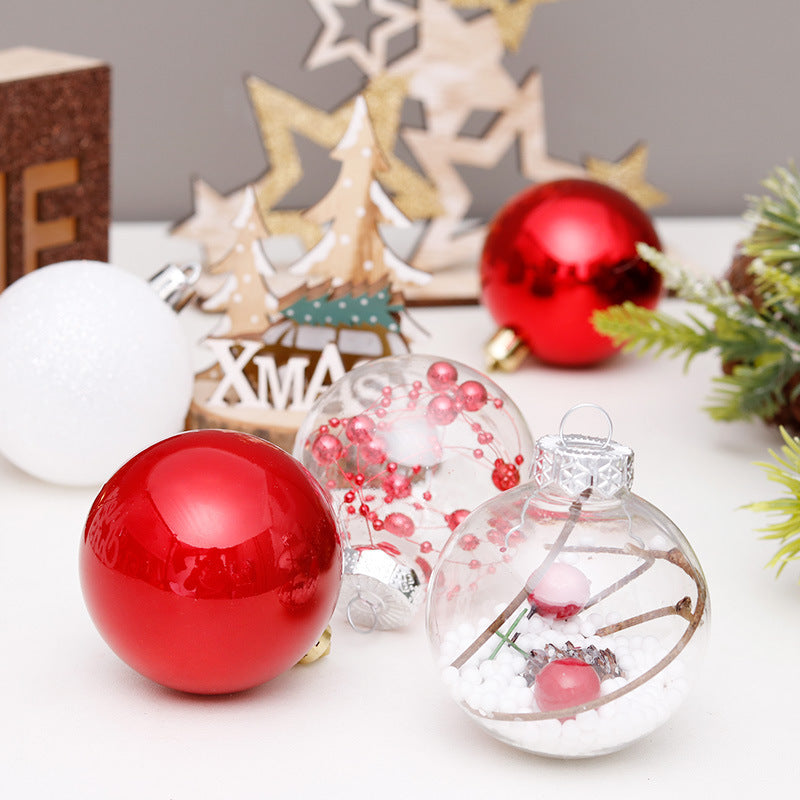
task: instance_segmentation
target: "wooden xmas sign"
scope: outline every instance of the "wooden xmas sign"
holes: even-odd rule
[[[203,343],[211,358],[211,366],[198,375],[187,427],[225,427],[257,434],[291,451],[297,429],[321,391],[363,360],[408,352],[408,344],[399,324],[404,305],[402,287],[427,283],[431,277],[401,260],[384,242],[377,226],[385,220],[401,225],[406,219],[379,186],[377,176],[388,168],[371,122],[365,98],[357,97],[347,127],[330,155],[341,163],[341,171],[333,187],[305,216],[326,227],[324,237],[291,267],[279,274],[265,254],[264,241],[270,236],[261,216],[254,186],[244,189],[241,209],[232,224],[233,244],[225,255],[206,269],[207,278],[214,276],[220,281],[200,306],[203,311],[221,314],[220,324]]]
[[[98,60],[32,48],[19,47],[0,52],[0,289],[37,268],[58,261],[77,259],[107,261],[110,196],[109,169],[109,126],[110,68]]]

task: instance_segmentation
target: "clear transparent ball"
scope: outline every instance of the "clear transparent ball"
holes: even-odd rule
[[[501,741],[538,754],[568,758],[591,756],[614,751],[642,738],[665,722],[683,702],[699,669],[710,624],[706,582],[695,554],[677,527],[657,508],[623,488],[613,498],[585,499],[577,512],[572,495],[541,490],[531,482],[484,503],[451,535],[435,567],[428,592],[426,626],[435,658],[449,693],[473,721]]]
[[[415,569],[421,582],[426,582],[439,551],[457,524],[478,504],[528,478],[533,442],[524,418],[505,392],[486,376],[459,362],[414,353],[376,360],[353,369],[327,389],[315,402],[296,436],[294,454],[326,488],[349,547],[378,547]]]
[[[0,452],[19,468],[43,480],[68,485],[97,485],[108,479],[120,465],[144,448],[182,429],[193,386],[190,352],[177,316],[143,280],[116,266],[94,261],[71,261],[40,268],[18,280],[0,294]]]

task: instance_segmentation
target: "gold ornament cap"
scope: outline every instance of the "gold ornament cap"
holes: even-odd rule
[[[520,337],[510,328],[500,328],[489,340],[484,347],[487,369],[491,371],[498,369],[507,372],[515,371],[529,354],[530,350]]]

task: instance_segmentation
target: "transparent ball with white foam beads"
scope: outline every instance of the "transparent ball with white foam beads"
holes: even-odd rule
[[[538,439],[534,450],[533,480],[481,504],[453,533],[433,570],[427,603],[427,632],[443,679],[456,703],[495,738],[537,754],[568,758],[592,756],[615,751],[643,737],[665,722],[684,700],[700,665],[709,628],[709,602],[706,582],[696,556],[682,533],[660,510],[631,492],[633,452],[610,438],[601,438],[564,433],[566,414],[559,433]]]
[[[375,360],[352,369],[318,397],[297,434],[293,453],[326,488],[345,537],[345,572],[340,604],[355,627],[386,629],[405,625],[420,605],[412,596],[420,600],[436,557],[458,523],[479,503],[528,479],[533,443],[528,427],[512,399],[488,377],[461,363],[435,356],[408,354]],[[388,584],[380,564],[391,571],[393,559],[407,568],[403,581],[419,587],[420,591],[397,592]]]

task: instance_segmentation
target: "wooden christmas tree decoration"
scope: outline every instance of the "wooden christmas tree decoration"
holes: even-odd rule
[[[539,183],[564,177],[590,177],[623,190],[646,208],[664,202],[665,196],[645,181],[646,148],[640,144],[616,162],[589,157],[583,166],[549,156],[540,76],[534,71],[519,83],[507,69],[507,53],[521,42],[536,7],[555,0],[377,0],[309,0],[322,24],[303,66],[313,71],[349,59],[367,78],[359,100],[348,100],[329,113],[253,76],[246,83],[269,163],[267,171],[255,183],[259,207],[271,234],[300,236],[309,253],[294,266],[295,273],[313,280],[329,280],[336,291],[346,282],[356,291],[388,277],[391,284],[401,283],[405,302],[423,304],[476,301],[478,294],[477,264],[485,234],[485,223],[499,208],[481,208],[459,171],[461,166],[492,179],[492,173],[504,170],[510,153],[517,151],[518,184]],[[309,212],[280,208],[287,194],[303,178],[303,165],[294,140],[297,134],[327,149],[343,164],[337,185]],[[364,104],[385,164],[373,164],[369,193],[357,202],[344,197],[345,180],[363,179],[352,152],[337,145],[358,116],[354,111],[356,102]],[[404,264],[378,240],[376,224],[382,219],[392,225],[418,223],[412,254]],[[375,20],[365,37],[348,32],[345,17],[358,10]],[[389,40],[416,27],[417,44],[405,53],[392,56]],[[424,123],[416,126],[401,122],[408,101],[417,102]],[[492,120],[480,134],[470,132],[480,115]],[[487,13],[467,19],[460,9],[484,9]],[[381,216],[372,218],[371,205],[378,208]],[[363,208],[363,219],[350,213]],[[331,224],[323,239],[323,225]]]
[[[413,284],[423,285],[430,280],[430,275],[403,262],[382,242],[377,223],[384,221],[401,227],[410,224],[388,197],[376,179],[378,173],[388,170],[388,165],[378,145],[364,98],[360,95],[356,100],[347,130],[330,156],[343,163],[340,173],[333,187],[320,202],[306,212],[306,217],[320,224],[331,223],[322,240],[290,269],[295,274],[331,280],[333,287],[346,283],[371,286],[388,278],[393,285]]]
[[[188,427],[227,427],[254,433],[290,450],[299,425],[320,391],[362,360],[409,351],[399,327],[404,298],[397,288],[406,283],[425,283],[431,276],[404,263],[384,244],[377,227],[381,220],[401,224],[407,221],[378,185],[375,175],[387,167],[369,118],[365,99],[357,97],[349,124],[331,156],[343,163],[337,181],[328,194],[307,213],[318,224],[330,224],[322,240],[292,267],[291,272],[300,276],[301,284],[278,299],[267,281],[276,275],[263,250],[263,240],[267,237],[253,186],[246,189],[242,209],[233,224],[236,236],[233,248],[207,271],[226,280],[201,306],[204,311],[224,313],[226,325],[203,343],[214,358],[212,366],[197,377],[194,400],[188,419]]]
[[[208,269],[211,274],[227,276],[223,286],[202,304],[205,311],[225,312],[228,322],[224,332],[229,336],[236,337],[262,333],[269,327],[272,315],[277,309],[277,301],[267,286],[267,279],[276,273],[266,254],[261,241],[269,236],[259,214],[254,189],[250,186],[245,190],[242,208],[232,226],[236,233],[234,245],[224,257]]]

